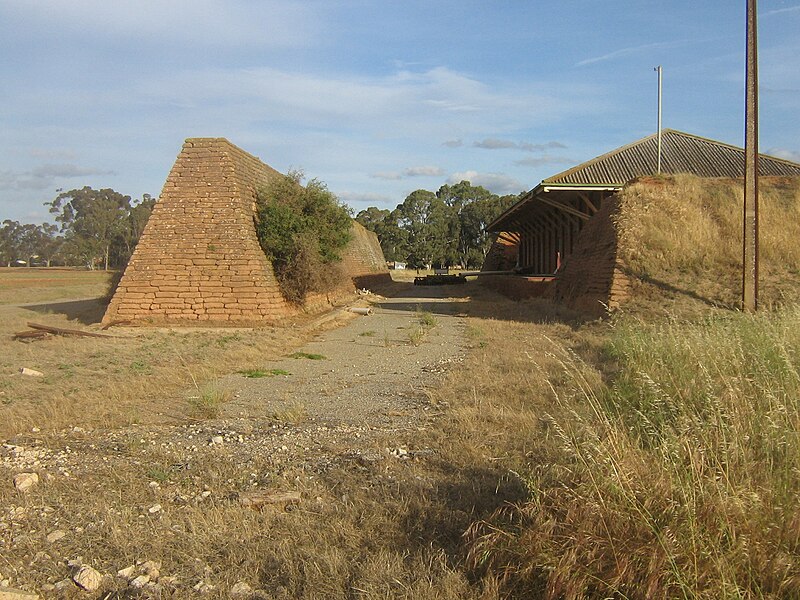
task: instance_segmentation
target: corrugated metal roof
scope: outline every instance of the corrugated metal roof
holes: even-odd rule
[[[671,129],[662,130],[662,174],[690,173],[703,177],[728,177],[735,178],[744,176],[744,149],[734,146]],[[595,185],[600,184],[621,185],[637,177],[654,174],[657,170],[657,135],[654,134],[595,158],[544,180],[541,184],[578,184]],[[761,154],[759,160],[759,173],[766,176],[800,176],[800,164]]]
[[[638,177],[655,174],[657,170],[657,135],[654,134],[600,156],[546,179],[498,217],[488,227],[489,231],[503,231],[525,210],[537,203],[537,194],[551,188],[575,186],[589,189],[593,186],[621,187],[629,181]],[[734,146],[671,129],[662,130],[662,174],[690,173],[703,177],[722,177],[739,178],[744,176],[744,149]],[[762,176],[800,176],[800,164],[766,155],[760,153],[759,170]]]

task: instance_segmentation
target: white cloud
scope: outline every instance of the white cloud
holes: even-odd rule
[[[487,149],[501,149],[518,148],[518,144],[512,141],[493,138],[488,138],[484,140],[479,142],[474,142],[473,145],[475,147]]]
[[[588,58],[578,62],[575,66],[579,67],[606,61],[622,57],[639,54],[646,51],[673,48],[685,45],[690,41],[687,40],[680,40],[671,42],[660,42],[622,48],[605,54]]]
[[[800,12],[800,5],[796,5],[794,6],[788,7],[766,11],[763,15],[767,17],[779,14],[794,12]]]
[[[764,152],[765,154],[793,162],[800,163],[800,151],[796,151],[782,148],[770,148]]]
[[[393,197],[378,193],[370,193],[347,191],[335,194],[343,202],[351,206],[358,204],[361,205],[385,205],[389,204],[393,201]]]
[[[444,170],[436,166],[420,166],[416,167],[411,167],[404,170],[403,174],[408,177],[429,176],[440,176],[444,175]]]
[[[502,173],[482,173],[472,170],[454,173],[448,178],[448,183],[452,184],[456,184],[464,180],[469,181],[472,185],[481,186],[497,194],[519,193],[525,189],[519,181],[512,177]]]
[[[319,6],[270,0],[255,2],[200,0],[139,0],[135,2],[109,2],[105,0],[40,0],[27,2],[0,2],[0,14],[7,23],[18,23],[24,30],[40,23],[56,28],[59,33],[69,36],[71,32],[86,36],[89,31],[94,39],[105,38],[117,43],[122,39],[134,40],[140,43],[178,44],[197,43],[202,46],[223,47],[298,47],[312,45],[324,31],[319,14],[323,9]]]
[[[243,69],[207,69],[186,71],[135,83],[135,89],[122,91],[141,109],[191,115],[207,123],[226,123],[233,119],[261,123],[266,119],[296,126],[347,129],[351,134],[360,132],[384,138],[444,137],[455,128],[467,131],[478,131],[490,128],[501,131],[527,126],[534,120],[539,124],[557,120],[569,114],[591,113],[603,109],[598,90],[581,85],[549,85],[538,82],[490,86],[470,76],[440,67],[421,72],[400,71],[385,76],[369,77],[335,74],[317,74],[263,67]]]
[[[444,175],[445,171],[441,168],[436,166],[418,166],[404,169],[402,172],[392,171],[377,172],[370,175],[370,177],[387,180],[399,180],[410,177],[436,177]]]
[[[475,147],[486,149],[519,149],[530,152],[534,152],[557,148],[567,148],[562,142],[552,141],[541,144],[537,144],[493,138],[488,138],[481,141],[477,141],[472,144]]]
[[[454,140],[449,140],[442,143],[442,145],[447,147],[454,148],[460,147],[463,145],[463,141],[460,139],[452,139]]]
[[[56,182],[63,179],[100,175],[113,175],[115,172],[88,168],[83,168],[73,164],[45,164],[33,168],[32,170],[23,172],[5,171],[0,172],[0,189],[19,189],[41,190],[56,187]]]

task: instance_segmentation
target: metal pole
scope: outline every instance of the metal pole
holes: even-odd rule
[[[662,76],[663,70],[661,64],[653,69],[658,72],[658,119],[657,138],[658,142],[657,161],[657,173],[661,175],[662,149]]]
[[[759,172],[758,157],[758,85],[757,62],[757,0],[747,0],[747,31],[746,42],[747,48],[746,71],[745,160],[743,234],[743,299],[742,304],[744,312],[756,312],[758,305],[758,281],[759,261],[758,240],[759,236],[758,225],[758,178]]]

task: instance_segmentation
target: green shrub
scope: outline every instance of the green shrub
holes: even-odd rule
[[[340,252],[349,241],[352,222],[348,208],[340,203],[321,181],[311,180],[305,187],[300,184],[302,174],[294,172],[273,181],[270,185],[259,190],[257,197],[257,234],[264,252],[271,261],[282,292],[286,299],[297,304],[303,304],[309,292],[325,292],[333,289],[341,276],[337,264],[341,259]]]

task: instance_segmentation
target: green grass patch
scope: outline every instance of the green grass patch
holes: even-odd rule
[[[297,359],[320,360],[325,360],[327,357],[321,354],[310,353],[302,352],[296,352],[287,356],[290,358]]]
[[[275,369],[247,369],[238,371],[238,373],[248,378],[259,378],[279,376],[287,376],[292,374],[284,369]]]
[[[428,329],[432,328],[437,326],[438,322],[435,316],[431,312],[424,311],[417,314],[418,321],[421,326]]]

